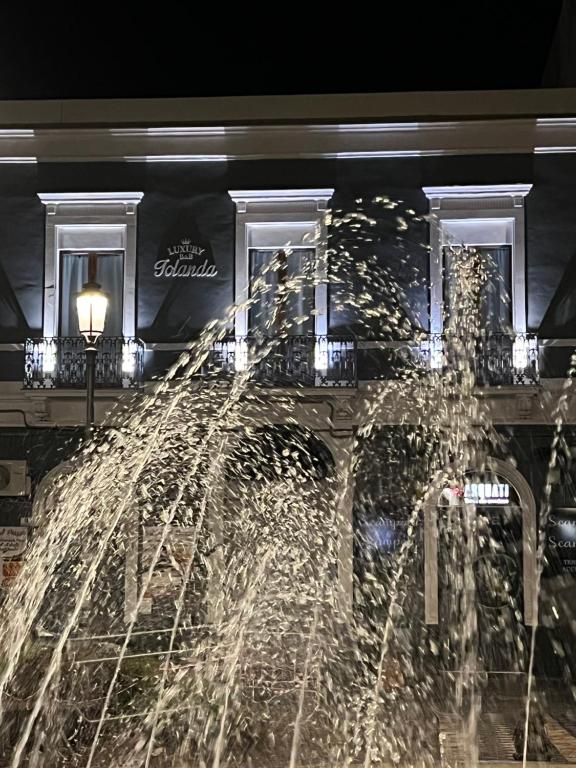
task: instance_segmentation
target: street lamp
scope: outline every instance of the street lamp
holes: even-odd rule
[[[97,260],[97,253],[88,253],[88,280],[83,286],[82,290],[77,297],[77,309],[80,334],[85,338],[86,370],[87,406],[86,419],[86,432],[88,436],[94,421],[94,395],[95,381],[96,341],[103,332],[104,328],[108,299],[105,293],[101,291],[101,286],[96,282]]]

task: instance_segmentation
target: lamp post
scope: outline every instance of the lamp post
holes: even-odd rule
[[[106,294],[101,291],[101,286],[96,282],[97,260],[97,253],[88,253],[88,279],[77,298],[77,309],[80,334],[85,338],[87,403],[86,420],[86,435],[88,436],[94,423],[94,402],[96,347],[96,341],[103,332],[105,323],[106,312],[108,301]]]

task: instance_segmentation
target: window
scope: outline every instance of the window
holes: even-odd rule
[[[285,250],[249,248],[250,297],[256,302],[249,308],[248,330],[250,335],[259,332],[266,336],[274,336],[287,325],[288,335],[313,335],[315,330],[314,326],[315,292],[313,284],[308,278],[313,276],[316,255],[315,248],[306,248],[298,247]],[[266,291],[253,294],[252,287],[258,277],[267,285]],[[276,269],[268,269],[273,261],[278,265]],[[280,289],[290,286],[285,296]]]
[[[478,281],[480,288],[478,299],[477,316],[480,328],[491,334],[510,334],[513,329],[511,299],[511,249],[510,245],[491,246],[468,244],[475,250],[474,263],[472,269]],[[458,307],[453,305],[455,300],[459,253],[448,246],[443,246],[443,293],[444,315],[447,321],[458,314]]]
[[[60,336],[76,336],[78,332],[75,311],[75,295],[82,287],[87,275],[87,252],[98,252],[98,280],[110,297],[107,312],[105,335],[133,338],[136,334],[136,209],[144,193],[113,193],[40,193],[39,197],[46,207],[45,276],[43,336],[49,338]]]
[[[489,277],[481,309],[487,328],[496,332],[526,333],[525,239],[524,234],[524,199],[531,189],[529,184],[428,187],[423,189],[430,202],[431,226],[431,332],[436,335],[443,332],[445,311],[450,312],[450,286],[454,266],[450,263],[449,246],[474,246],[484,259]]]
[[[60,302],[59,336],[64,337],[79,336],[76,298],[88,279],[88,252],[60,251]],[[119,337],[123,335],[123,297],[124,251],[97,252],[96,261],[97,265],[96,280],[108,297],[108,305],[103,335],[111,337]]]
[[[236,302],[240,305],[251,298],[256,299],[247,310],[241,309],[236,315],[235,335],[242,338],[254,331],[271,337],[286,319],[290,322],[289,334],[325,336],[327,332],[327,285],[322,281],[326,276],[324,246],[326,238],[324,212],[333,193],[332,189],[302,190],[231,191],[230,195],[236,204],[236,275],[235,290]],[[260,293],[254,294],[255,280],[262,278],[270,289]],[[290,289],[284,303],[278,301],[282,284],[289,284]],[[268,269],[273,260],[276,268]],[[296,279],[304,275],[303,281]],[[307,280],[309,274],[313,279]]]

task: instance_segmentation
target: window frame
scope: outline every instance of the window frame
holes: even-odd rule
[[[60,313],[60,255],[62,251],[103,251],[122,250],[124,254],[122,329],[124,338],[134,338],[136,334],[136,272],[137,250],[137,207],[143,196],[144,192],[88,192],[84,193],[39,193],[38,197],[46,208],[43,315],[43,335],[46,339],[59,337]]]
[[[317,281],[314,294],[314,336],[326,336],[328,331],[328,304],[326,246],[327,234],[325,216],[328,202],[334,193],[333,189],[294,189],[288,190],[250,190],[228,191],[236,207],[235,268],[235,303],[241,307],[249,298],[250,286],[250,266],[249,251],[253,248],[285,249],[291,245],[315,248],[315,277]],[[249,313],[247,309],[240,308],[236,314],[234,331],[236,337],[244,338],[249,333]]]
[[[511,246],[511,294],[512,326],[516,333],[525,334],[527,330],[525,234],[525,198],[532,188],[532,184],[508,184],[504,185],[484,185],[423,187],[423,191],[429,201],[430,209],[430,332],[434,335],[443,333],[444,299],[443,247],[450,245]]]
[[[512,275],[512,246],[508,244],[491,244],[467,243],[471,248],[478,249],[489,249],[493,250],[508,249],[508,273],[509,281],[505,283],[507,312],[507,316],[505,319],[505,327],[510,328],[513,321],[513,312],[512,303],[510,299],[511,295]],[[443,311],[443,319],[450,316],[450,289],[448,284],[449,272],[447,257],[446,245],[441,245],[441,253],[443,276],[443,289],[442,293]],[[496,331],[487,327],[488,332],[502,333],[507,332],[502,330]],[[500,316],[500,320],[504,319]]]
[[[122,287],[120,300],[122,305],[122,321],[124,318],[124,314],[123,310],[124,302],[125,264],[126,257],[124,249],[106,249],[102,250],[96,249],[91,249],[90,253],[96,253],[97,257],[112,255],[122,255]],[[63,261],[63,257],[67,255],[83,255],[88,256],[89,251],[83,250],[78,250],[60,249],[58,253],[58,281],[60,285],[62,281],[61,278]],[[57,321],[58,338],[67,338],[62,332],[63,293],[59,289],[58,294]],[[107,311],[106,316],[106,322],[104,328],[103,336],[110,337],[106,332],[106,324],[109,318],[109,314]],[[101,283],[101,276],[97,268],[97,281]],[[78,331],[77,337],[82,337]],[[102,289],[106,292],[104,285]],[[112,337],[119,336],[113,334]]]
[[[260,248],[252,246],[247,247],[249,277],[248,292],[249,298],[252,298],[251,276],[253,275],[252,266],[252,257],[254,252],[269,251],[272,258],[284,249],[275,247],[271,248]],[[316,246],[293,245],[288,249],[291,255],[300,251],[312,252],[312,258],[316,259]],[[257,327],[256,323],[252,324],[252,312],[256,306],[252,303],[247,312],[247,321],[248,335],[252,335]],[[304,327],[298,325],[291,335],[300,336],[306,336],[311,334],[305,332]],[[316,309],[316,295],[317,285],[312,285],[312,304]],[[306,321],[309,326],[312,325],[315,333],[316,329],[315,318],[317,316],[312,316]]]

